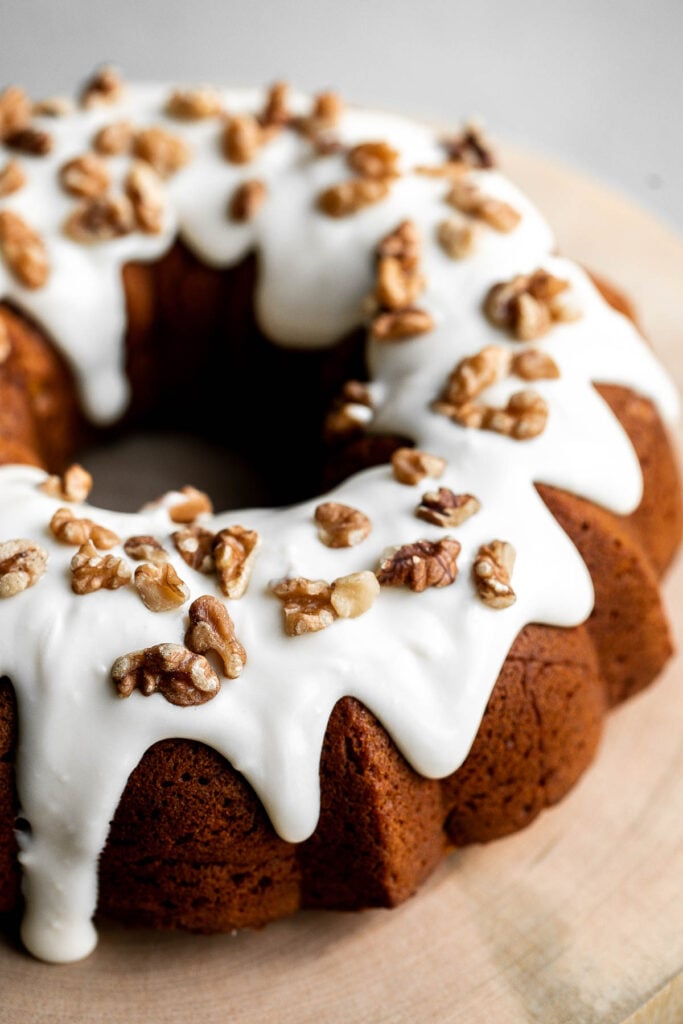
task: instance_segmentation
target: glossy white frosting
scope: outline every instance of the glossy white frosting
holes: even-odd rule
[[[388,466],[359,473],[328,496],[362,510],[372,521],[372,533],[358,548],[329,549],[319,541],[313,519],[316,500],[282,510],[253,509],[219,514],[205,521],[212,530],[236,523],[258,530],[264,541],[245,597],[228,605],[249,662],[239,680],[224,680],[220,695],[202,707],[179,708],[159,697],[118,699],[109,675],[118,655],[167,641],[182,642],[189,606],[156,615],[146,609],[133,587],[76,597],[71,591],[69,564],[75,549],[54,541],[47,524],[60,502],[37,489],[45,474],[29,467],[0,467],[0,540],[28,536],[49,553],[48,570],[35,587],[0,603],[0,673],[13,679],[21,721],[16,773],[21,811],[31,830],[20,834],[26,911],[21,934],[30,952],[47,961],[69,961],[88,955],[97,941],[91,920],[97,897],[97,861],[127,778],[151,743],[171,736],[201,740],[222,753],[258,792],[280,836],[297,843],[314,831],[319,811],[318,759],[330,711],[341,696],[354,695],[378,716],[410,763],[426,777],[442,777],[454,771],[467,755],[502,663],[517,633],[529,621],[570,626],[585,620],[593,604],[592,586],[583,561],[534,491],[534,480],[558,485],[623,514],[638,507],[643,482],[632,446],[591,381],[623,383],[654,399],[669,420],[677,413],[674,388],[630,322],[609,308],[579,266],[553,255],[553,235],[528,200],[495,170],[474,173],[488,194],[508,200],[523,216],[509,236],[486,229],[473,256],[456,263],[436,243],[435,226],[448,215],[445,181],[409,173],[415,165],[442,161],[433,131],[391,115],[355,110],[345,112],[338,133],[345,143],[384,139],[399,148],[404,171],[386,200],[345,219],[330,219],[316,210],[317,193],[350,175],[341,155],[315,158],[307,141],[284,130],[246,166],[231,165],[220,155],[218,121],[167,124],[193,144],[194,160],[167,184],[171,204],[160,236],[135,234],[98,246],[77,245],[60,230],[72,202],[57,186],[57,170],[65,160],[86,151],[98,126],[128,117],[137,125],[162,124],[168,86],[130,87],[122,103],[45,123],[56,140],[52,156],[24,160],[29,185],[0,204],[22,214],[45,238],[53,270],[46,288],[22,289],[0,264],[0,292],[43,324],[74,368],[85,408],[97,422],[113,420],[125,409],[127,385],[122,372],[125,323],[121,268],[127,261],[157,259],[179,234],[203,261],[228,266],[254,248],[259,252],[258,316],[263,329],[282,345],[328,345],[361,321],[363,300],[372,287],[376,243],[407,217],[421,230],[427,288],[419,302],[436,320],[434,332],[396,345],[367,342],[375,411],[370,429],[402,433],[449,463],[438,485],[478,496],[482,510],[453,533],[462,544],[456,584],[420,594],[385,587],[368,614],[295,639],[283,634],[281,603],[269,592],[269,581],[290,575],[329,579],[375,567],[387,546],[444,536],[444,530],[417,520],[413,510],[433,480],[411,488],[397,483]],[[561,369],[560,379],[533,384],[550,404],[549,422],[543,435],[527,443],[459,427],[429,410],[455,363],[490,343],[520,348],[488,323],[480,309],[490,285],[539,266],[572,282],[582,319],[555,327],[540,343]],[[126,536],[151,533],[164,544],[193,598],[218,591],[214,578],[189,570],[169,540],[174,527],[164,506],[129,515],[84,506],[73,509]],[[518,552],[513,579],[517,602],[504,611],[492,611],[476,598],[469,571],[479,545],[495,538],[511,542]],[[268,200],[255,222],[234,225],[225,216],[227,199],[242,180],[255,176],[268,182]],[[232,112],[261,109],[263,93],[225,91],[225,107]],[[513,379],[491,388],[490,399],[503,401],[521,384]],[[128,158],[114,158],[109,164],[122,178]],[[310,101],[297,96],[295,107],[305,113]]]

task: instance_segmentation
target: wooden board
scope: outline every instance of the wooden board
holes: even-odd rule
[[[84,963],[66,967],[42,966],[0,937],[1,1018],[9,1024],[72,1021],[114,1024],[245,1022],[391,1024],[479,1024],[672,1024],[683,1020],[683,676],[679,658],[652,689],[612,715],[596,764],[567,799],[524,832],[503,841],[453,854],[416,898],[396,910],[356,915],[305,913],[260,932],[206,938],[104,929],[97,952]],[[562,250],[627,287],[659,352],[683,386],[682,325],[683,245],[672,233],[622,198],[567,169],[525,153],[509,151],[506,169],[531,193],[555,226]],[[679,564],[665,589],[679,639],[683,633],[683,565]]]

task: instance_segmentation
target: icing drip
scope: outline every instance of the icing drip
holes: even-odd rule
[[[80,597],[70,591],[69,563],[75,549],[56,542],[46,527],[60,502],[37,489],[45,474],[29,467],[0,467],[0,538],[31,537],[48,550],[48,570],[36,586],[0,603],[0,672],[14,681],[21,725],[16,767],[21,811],[31,828],[19,836],[27,907],[22,934],[29,951],[48,961],[70,961],[89,954],[97,939],[90,920],[96,905],[98,857],[129,774],[152,743],[170,736],[200,740],[220,751],[252,784],[281,836],[296,843],[314,831],[319,811],[318,763],[327,720],[338,698],[354,695],[379,717],[409,762],[424,776],[441,777],[453,772],[467,755],[499,671],[516,634],[530,621],[570,627],[584,620],[592,608],[592,586],[584,563],[535,492],[534,480],[557,485],[625,515],[638,507],[643,481],[630,441],[590,382],[607,381],[630,386],[655,400],[669,419],[676,413],[674,389],[630,322],[609,308],[580,268],[554,255],[551,232],[527,199],[494,170],[473,173],[491,195],[511,203],[523,218],[509,235],[487,230],[470,258],[453,262],[436,242],[436,227],[444,217],[444,180],[409,173],[395,182],[387,199],[340,221],[323,216],[314,205],[319,191],[349,177],[342,156],[312,157],[310,144],[293,132],[282,132],[246,166],[231,165],[219,154],[216,120],[167,126],[190,141],[195,157],[168,185],[170,208],[160,236],[134,234],[99,246],[78,246],[64,237],[60,228],[72,204],[56,185],[61,163],[85,151],[98,126],[128,117],[137,125],[162,123],[166,87],[130,87],[122,103],[48,123],[55,140],[53,155],[30,163],[28,186],[2,203],[24,215],[46,241],[53,271],[46,287],[28,292],[0,267],[0,292],[43,324],[74,367],[86,410],[100,423],[116,418],[125,408],[127,388],[122,372],[125,323],[121,268],[128,261],[157,259],[179,234],[207,264],[226,267],[254,248],[259,252],[258,317],[264,330],[282,345],[329,345],[359,322],[362,301],[371,288],[377,242],[409,216],[423,237],[422,267],[428,284],[419,301],[437,324],[432,332],[402,344],[367,343],[375,409],[372,430],[412,436],[419,448],[444,457],[448,465],[438,485],[478,496],[482,510],[453,532],[462,544],[456,585],[416,595],[404,589],[384,589],[368,614],[295,639],[284,635],[280,604],[269,591],[270,580],[291,576],[329,579],[375,567],[386,547],[445,535],[413,514],[424,487],[404,487],[386,466],[358,473],[327,497],[364,511],[373,531],[357,548],[329,549],[319,542],[312,516],[318,500],[279,510],[254,509],[211,516],[201,523],[214,531],[237,522],[259,531],[263,541],[246,595],[228,605],[249,662],[239,679],[225,680],[217,697],[203,707],[179,708],[158,697],[118,699],[108,674],[119,654],[183,637],[188,605],[159,615],[148,612],[132,587]],[[480,304],[491,285],[540,267],[571,282],[583,317],[554,327],[541,344],[560,369],[560,378],[533,384],[551,408],[545,433],[523,444],[485,431],[462,429],[429,409],[456,362],[487,345],[517,346],[483,317]],[[400,151],[403,169],[442,160],[431,131],[393,116],[349,110],[337,132],[345,143],[384,138]],[[74,507],[123,537],[150,533],[162,542],[194,598],[218,591],[214,579],[191,570],[174,550],[167,503],[132,515]],[[479,545],[503,537],[518,551],[513,580],[518,601],[505,611],[493,611],[476,599],[469,572]],[[225,217],[226,199],[242,181],[256,176],[267,184],[268,198],[258,218],[244,225]],[[261,109],[262,93],[227,91],[224,104],[231,112]],[[507,379],[490,389],[491,401],[502,404],[520,384]],[[126,159],[110,160],[115,178],[124,176]],[[294,107],[306,112],[309,104],[299,96]]]

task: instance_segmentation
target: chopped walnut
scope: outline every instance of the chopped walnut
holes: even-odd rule
[[[417,517],[432,524],[444,527],[460,526],[480,509],[480,503],[474,495],[464,493],[458,494],[447,488],[441,487],[437,491],[425,492],[416,511]]]
[[[224,155],[229,162],[239,164],[246,164],[253,160],[264,141],[264,135],[262,127],[254,116],[246,114],[229,117],[224,130],[222,143]]]
[[[557,278],[540,268],[532,274],[515,276],[512,280],[494,285],[487,294],[484,304],[484,310],[490,321],[496,326],[510,331],[517,340],[530,341],[540,337],[549,330],[553,322],[567,319],[567,309],[572,320],[579,314],[568,301],[569,282]]]
[[[545,428],[548,416],[548,405],[544,398],[535,391],[531,389],[513,393],[504,409],[489,408],[485,412],[482,426],[486,429],[500,433],[518,440],[526,440],[531,439],[541,434]]]
[[[331,443],[363,431],[365,425],[372,417],[373,400],[367,384],[357,381],[348,381],[344,385],[341,393],[334,402],[325,418],[323,431],[325,440]]]
[[[163,612],[179,607],[189,599],[190,593],[189,589],[169,561],[161,564],[154,564],[144,563],[136,568],[134,576],[134,585],[143,602],[148,609],[154,612]]]
[[[51,475],[40,486],[40,490],[53,497],[71,502],[79,503],[85,501],[89,495],[93,485],[93,479],[90,473],[78,464],[73,464],[61,475]]]
[[[106,164],[101,158],[93,154],[86,154],[72,159],[60,167],[59,177],[60,183],[65,190],[72,195],[80,197],[91,198],[105,195],[109,188],[110,182],[110,175]]]
[[[124,655],[117,659],[112,668],[111,676],[120,697],[129,697],[137,687],[145,697],[157,692],[172,704],[183,707],[202,704],[216,696],[220,689],[220,681],[218,675],[205,657],[191,652],[181,645],[172,643],[165,643]]]
[[[469,167],[488,169],[495,165],[494,157],[490,146],[478,124],[468,123],[460,134],[452,138],[443,141],[450,160],[463,164]]]
[[[325,545],[332,548],[352,547],[362,542],[369,534],[371,530],[371,523],[368,517],[358,509],[336,502],[326,502],[317,506],[314,515],[314,519],[318,529],[318,536]]]
[[[204,86],[196,88],[183,90],[173,90],[165,106],[165,113],[169,116],[181,120],[197,120],[220,115],[223,108],[222,100],[219,91],[209,86]]]
[[[231,599],[241,598],[245,592],[251,576],[254,560],[261,544],[260,535],[254,530],[250,530],[238,525],[234,525],[219,531],[214,538],[213,549],[216,570],[222,592]]]
[[[93,139],[93,147],[98,154],[105,156],[128,154],[131,150],[134,142],[135,134],[132,124],[127,121],[117,121],[104,126],[97,131]]]
[[[50,153],[53,147],[53,138],[49,133],[29,126],[6,136],[4,143],[7,147],[25,155],[36,156],[44,156]]]
[[[88,541],[92,541],[97,548],[108,550],[120,543],[120,539],[116,533],[86,518],[77,518],[69,508],[60,508],[54,514],[50,522],[50,529],[54,537],[62,543],[75,546],[82,546]]]
[[[384,237],[378,245],[378,258],[393,258],[399,261],[405,270],[413,269],[418,265],[421,251],[421,242],[418,230],[414,222],[408,219],[400,223],[397,228]]]
[[[0,171],[0,199],[12,194],[20,190],[26,183],[26,177],[21,165],[18,161],[13,159],[8,161]]]
[[[288,123],[291,119],[289,108],[289,85],[285,82],[276,82],[268,91],[263,111],[258,119],[263,126],[275,126],[280,127]]]
[[[490,345],[473,355],[463,358],[451,373],[443,393],[443,400],[456,406],[476,397],[489,386],[505,377],[509,370],[511,357],[508,351],[500,346]]]
[[[64,233],[74,241],[83,244],[95,244],[110,241],[128,234],[134,230],[136,225],[135,216],[132,204],[126,195],[110,195],[82,201],[65,220]]]
[[[447,202],[461,212],[483,220],[492,228],[502,233],[508,233],[516,227],[522,216],[512,207],[503,201],[486,195],[478,186],[466,179],[457,179],[452,182],[450,190],[446,198]]]
[[[557,379],[561,374],[553,358],[546,353],[534,348],[529,348],[513,356],[511,364],[511,372],[522,379],[530,381],[545,379]]]
[[[38,289],[46,284],[51,270],[44,241],[36,231],[20,216],[9,209],[0,211],[0,252],[13,275],[25,288]]]
[[[458,541],[450,537],[445,537],[435,542],[422,540],[391,549],[385,553],[381,560],[377,575],[380,584],[386,586],[397,586],[406,585],[416,592],[422,592],[428,587],[442,588],[455,582],[458,573],[457,560],[461,547]]]
[[[402,484],[415,485],[428,476],[437,478],[442,475],[447,465],[446,460],[441,457],[413,448],[402,447],[397,449],[392,453],[391,462],[395,478]]]
[[[207,574],[212,573],[215,569],[215,562],[213,552],[214,532],[195,525],[189,525],[173,533],[172,538],[178,552],[188,566],[197,571]]]
[[[162,178],[168,178],[187,164],[191,158],[191,149],[184,139],[158,127],[151,127],[138,132],[135,137],[133,147],[134,155],[150,164]]]
[[[141,160],[135,160],[132,165],[126,177],[125,184],[125,191],[131,202],[138,227],[145,233],[154,234],[160,233],[163,227],[165,208],[165,194],[164,187],[160,178],[152,166]]]
[[[201,515],[213,513],[213,505],[208,495],[190,485],[183,486],[180,492],[185,498],[172,505],[169,511],[169,516],[172,522],[183,524],[191,523]]]
[[[122,97],[124,88],[122,79],[117,71],[112,66],[103,66],[85,84],[80,95],[80,102],[83,107],[90,108],[117,103]]]
[[[41,116],[55,118],[59,118],[71,115],[74,111],[74,103],[70,98],[62,96],[51,96],[33,103],[32,112],[34,116]]]
[[[417,308],[407,308],[402,310],[381,313],[372,320],[370,331],[371,337],[377,341],[388,342],[403,340],[431,332],[435,326],[433,318],[427,311]]]
[[[347,161],[349,167],[362,177],[372,179],[383,180],[396,176],[398,172],[397,165],[400,153],[383,141],[376,141],[358,144],[348,152]]]
[[[128,584],[131,578],[130,570],[122,559],[110,554],[101,556],[91,539],[81,545],[71,561],[72,580],[71,584],[73,592],[79,595],[85,595],[101,589],[117,589]]]
[[[330,141],[328,136],[323,134],[336,127],[344,110],[344,104],[340,97],[334,92],[324,92],[317,95],[314,99],[312,110],[308,116],[297,118],[294,123],[297,130],[303,135],[316,142],[321,140]]]
[[[472,255],[481,232],[480,226],[463,216],[455,215],[438,224],[437,235],[439,243],[448,256],[454,259],[462,259]]]
[[[168,558],[168,554],[165,549],[153,536],[147,535],[135,535],[127,539],[124,544],[124,550],[128,556],[137,561],[142,561],[157,564],[165,562]]]
[[[185,635],[185,643],[188,649],[198,654],[215,653],[222,663],[225,676],[234,680],[240,675],[246,663],[247,658],[245,650],[235,635],[234,624],[224,603],[211,595],[203,595],[195,600],[190,607],[189,612],[190,623]]]
[[[370,571],[361,571],[336,579],[331,586],[330,600],[333,610],[339,618],[355,618],[365,613],[372,606],[380,591],[379,583],[374,573]]]
[[[391,256],[380,257],[378,264],[375,297],[380,307],[389,310],[401,310],[411,306],[424,288],[424,278],[416,269],[407,269],[399,258]]]
[[[320,193],[317,201],[318,209],[325,214],[332,217],[345,217],[353,214],[384,199],[389,194],[389,183],[384,179],[359,178],[342,182],[327,189]]]
[[[10,86],[0,93],[0,142],[4,142],[6,138],[28,127],[31,119],[32,111],[30,100],[24,90],[15,86]]]
[[[35,585],[45,572],[48,558],[47,552],[36,542],[25,539],[17,539],[0,542],[0,598],[11,597]]]
[[[331,604],[332,587],[324,580],[313,581],[302,577],[285,579],[271,584],[271,590],[283,603],[285,631],[290,636],[296,636],[319,631],[331,625],[335,618],[335,612]]]
[[[235,189],[230,199],[228,210],[228,217],[235,222],[247,222],[252,220],[259,212],[267,196],[267,185],[259,179],[251,179],[245,181]]]
[[[516,556],[515,549],[509,542],[496,540],[480,547],[473,565],[473,578],[480,599],[491,608],[498,609],[506,608],[515,602],[516,596],[511,584],[511,576]]]

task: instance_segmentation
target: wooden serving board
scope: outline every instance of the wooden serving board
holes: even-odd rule
[[[351,915],[307,912],[258,932],[207,938],[103,929],[99,949],[89,960],[67,967],[42,966],[0,936],[0,1019],[11,1024],[70,1022],[120,1024],[250,1023],[439,1024],[675,1024],[683,1019],[683,668],[679,657],[652,689],[616,712],[609,721],[597,762],[567,799],[523,832],[504,840],[451,855],[415,899],[395,910]],[[646,330],[683,389],[683,300],[683,243],[652,218],[617,195],[567,169],[525,152],[507,151],[506,169],[537,201],[555,227],[562,250],[622,285],[635,300]],[[679,639],[683,633],[683,567],[680,563],[666,584],[666,596]]]

